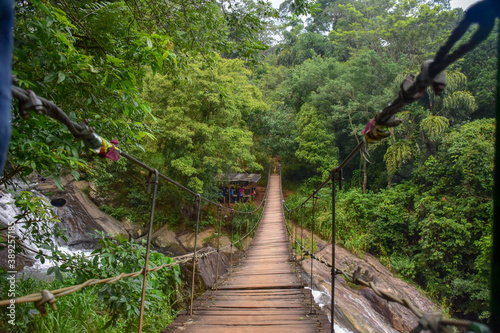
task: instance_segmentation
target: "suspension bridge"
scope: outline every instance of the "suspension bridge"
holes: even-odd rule
[[[284,213],[304,208],[310,200],[313,208],[313,221],[316,194],[331,182],[332,190],[332,261],[330,265],[334,282],[335,274],[341,274],[351,282],[373,289],[376,294],[386,300],[398,303],[410,309],[420,321],[413,333],[427,329],[433,332],[451,332],[450,326],[465,327],[472,332],[491,332],[483,325],[467,321],[446,319],[439,314],[421,312],[407,299],[401,299],[376,287],[357,272],[349,273],[335,267],[335,190],[342,187],[342,172],[347,163],[369,143],[379,141],[391,134],[390,129],[402,123],[394,116],[403,106],[418,100],[430,86],[437,94],[442,92],[446,84],[443,70],[474,48],[488,36],[499,14],[498,2],[494,0],[483,0],[471,7],[445,44],[440,49],[433,60],[425,61],[420,76],[411,75],[405,78],[397,98],[374,117],[363,132],[365,138],[308,198],[297,207],[290,209],[284,204],[279,175],[268,176],[268,186],[264,209],[257,233],[248,251],[237,267],[219,283],[218,279],[214,290],[210,290],[194,301],[194,279],[197,259],[209,253],[200,254],[195,244],[194,253],[175,258],[173,263],[149,268],[148,262],[158,182],[160,178],[196,197],[197,205],[196,238],[198,234],[202,202],[218,206],[221,220],[223,210],[229,210],[233,214],[253,214],[260,210],[260,206],[251,212],[239,212],[208,199],[178,183],[117,148],[111,143],[98,136],[86,123],[75,123],[53,103],[19,87],[12,86],[12,95],[18,100],[21,113],[26,114],[31,110],[42,112],[64,124],[75,137],[83,140],[87,147],[101,156],[116,160],[118,154],[150,172],[148,187],[154,186],[144,269],[135,272],[125,273],[106,279],[92,279],[78,285],[50,291],[46,290],[11,300],[0,301],[0,306],[33,302],[42,314],[47,303],[55,309],[56,298],[78,291],[88,286],[114,283],[121,279],[143,276],[143,287],[139,320],[139,332],[142,332],[147,273],[192,261],[193,267],[191,290],[191,307],[162,332],[180,331],[189,332],[320,332],[333,331],[334,283],[332,289],[331,320],[329,324],[326,314],[315,309],[311,300],[311,293],[305,289],[296,268],[291,244],[294,244],[296,258],[305,254],[317,260],[312,247],[308,250],[293,236]],[[500,274],[498,243],[500,239],[500,183],[497,175],[495,190],[494,254],[492,267],[491,326],[493,332],[500,332],[500,286],[498,282]],[[468,42],[449,52],[473,23],[479,23],[479,27]],[[500,164],[498,145],[499,134],[497,130],[497,143],[496,166]],[[221,249],[215,250],[219,255]],[[252,229],[246,236],[252,234]]]
[[[233,271],[216,289],[207,292],[197,299],[191,309],[191,313],[182,314],[175,322],[162,332],[179,331],[187,332],[268,332],[324,332],[330,328],[326,314],[310,306],[311,290],[305,290],[294,264],[293,256],[284,223],[284,219],[279,175],[272,175],[269,180],[268,194],[261,222],[256,235],[240,264]]]

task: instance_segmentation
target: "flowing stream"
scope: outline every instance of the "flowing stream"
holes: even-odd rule
[[[312,293],[315,302],[322,310],[327,312],[329,321],[331,322],[330,310],[331,302],[331,296],[329,292],[330,291],[324,291],[318,290],[313,288]],[[334,328],[336,333],[354,333],[346,328],[340,326],[336,323],[334,323]],[[304,288],[310,290],[310,288],[308,287]]]

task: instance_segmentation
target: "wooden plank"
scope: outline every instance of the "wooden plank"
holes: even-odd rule
[[[259,326],[257,327],[253,325],[249,326],[222,326],[202,325],[188,326],[181,332],[192,333],[253,333],[257,332],[262,333],[309,333],[318,332],[319,330],[311,325],[297,325],[277,325]]]
[[[285,302],[273,301],[257,301],[247,298],[248,299],[234,300],[215,300],[206,304],[211,307],[228,308],[274,308],[282,308],[286,309],[293,308],[303,308],[305,303],[301,300],[289,300]]]
[[[196,315],[218,316],[222,316],[245,315],[251,312],[247,309],[238,309],[230,308],[232,309],[212,308],[206,309],[198,309],[193,313]],[[283,309],[278,308],[274,309],[262,309],[258,311],[259,315],[264,316],[292,316],[307,316],[309,310],[303,309]],[[256,313],[256,311],[253,312]]]

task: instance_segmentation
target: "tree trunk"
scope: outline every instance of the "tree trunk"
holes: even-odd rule
[[[363,158],[363,156],[362,155],[363,162],[363,194],[366,194],[367,182],[367,163],[366,159]]]

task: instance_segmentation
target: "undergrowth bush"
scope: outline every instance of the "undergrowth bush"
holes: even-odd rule
[[[48,308],[48,315],[43,318],[33,304],[20,304],[16,306],[16,326],[9,326],[5,309],[0,313],[0,331],[5,330],[9,332],[45,332],[72,333],[76,330],[86,332],[137,332],[143,275],[133,278],[124,278],[112,284],[98,284],[56,299],[58,310],[54,311]],[[140,270],[144,265],[145,248],[139,244],[132,243],[124,239],[113,240],[103,233],[99,233],[99,248],[94,251],[95,256],[91,258],[75,257],[71,264],[67,262],[57,267],[59,274],[53,282],[46,282],[27,277],[16,280],[16,292],[18,296],[39,292],[43,289],[53,290],[79,284],[89,279],[101,279],[116,276],[123,272],[128,273]],[[164,328],[174,319],[176,314],[172,307],[178,297],[178,287],[181,283],[179,266],[174,266],[148,273],[145,303],[144,332],[157,332]],[[172,259],[154,251],[150,255],[149,268],[172,263]],[[5,271],[2,271],[0,298],[7,299],[8,284]]]

